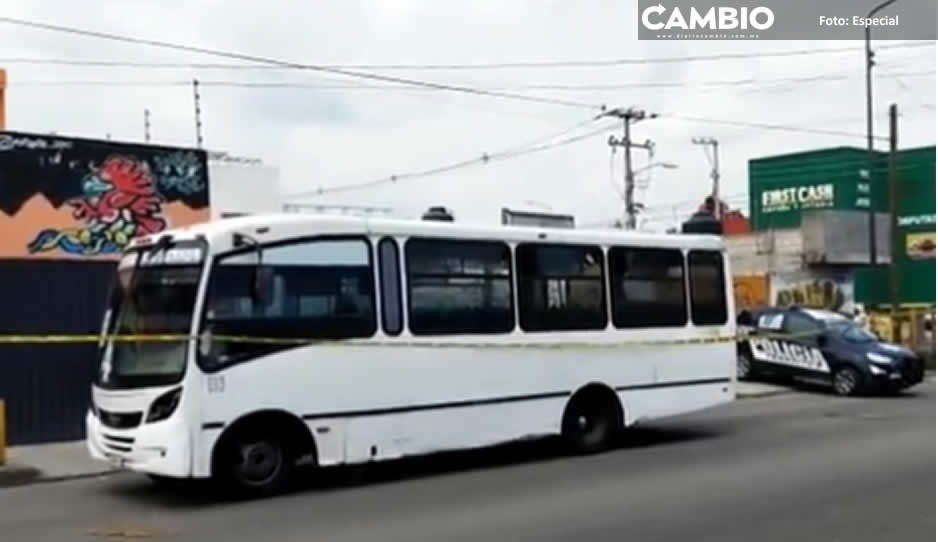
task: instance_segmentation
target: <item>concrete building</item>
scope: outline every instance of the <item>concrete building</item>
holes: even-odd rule
[[[726,240],[731,257],[739,305],[774,305],[801,304],[849,312],[857,304],[872,305],[885,303],[889,298],[887,266],[892,256],[891,240],[895,239],[897,265],[901,279],[899,301],[904,304],[935,304],[935,150],[933,146],[897,152],[898,227],[893,237],[888,212],[887,153],[876,153],[871,169],[865,149],[843,147],[754,159],[749,161],[749,184],[751,233],[729,236]],[[876,213],[877,268],[869,267],[869,211],[871,205]]]

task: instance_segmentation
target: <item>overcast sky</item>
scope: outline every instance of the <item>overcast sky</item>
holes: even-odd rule
[[[222,59],[0,24],[0,65],[8,71],[7,125],[9,129],[136,141],[143,140],[143,110],[150,108],[153,142],[190,146],[195,143],[191,78],[200,79],[205,145],[210,149],[259,158],[280,168],[282,190],[287,193],[368,181],[474,158],[537,141],[589,120],[596,110],[426,90],[217,86],[211,82],[263,83],[282,82],[319,86],[376,85],[371,82],[290,70],[141,69],[76,67],[10,62],[12,58],[162,62],[232,62]],[[863,42],[637,41],[634,1],[474,0],[470,1],[388,0],[325,2],[222,0],[26,0],[3,3],[2,15],[306,63],[325,64],[461,64],[629,59],[863,46]],[[637,106],[663,116],[633,126],[633,139],[656,141],[656,161],[678,164],[677,170],[654,169],[636,198],[648,207],[646,228],[668,227],[674,213],[685,214],[709,192],[709,165],[703,150],[689,142],[694,135],[718,138],[723,192],[734,206],[746,206],[747,160],[755,157],[843,145],[865,147],[865,93],[862,51],[842,53],[600,67],[475,70],[410,70],[381,72],[442,83],[494,88],[592,105]],[[596,223],[621,218],[622,150],[611,164],[607,135],[622,131],[619,125],[585,140],[545,151],[386,186],[307,198],[301,201],[386,206],[410,215],[436,204],[449,206],[461,220],[498,222],[500,207],[533,208],[537,205],[575,214],[579,223]],[[887,135],[887,104],[895,101],[901,110],[899,147],[935,144],[935,46],[879,50],[874,88],[877,134]],[[851,132],[861,137],[821,135],[720,125],[669,118],[668,114]],[[634,85],[610,90],[518,89],[528,85]],[[601,120],[565,133],[560,139],[593,131],[613,121]],[[808,82],[777,81],[828,75],[832,80]],[[647,165],[647,153],[635,150],[636,168]],[[756,84],[711,85],[707,84],[752,79]],[[677,83],[669,87],[634,87],[650,83]],[[74,84],[89,81],[107,83],[95,86]],[[901,42],[874,42],[876,48]]]

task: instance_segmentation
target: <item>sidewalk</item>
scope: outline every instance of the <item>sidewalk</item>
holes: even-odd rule
[[[7,464],[0,467],[0,487],[20,485],[37,481],[48,481],[105,474],[114,470],[107,463],[95,461],[89,457],[84,441],[69,442],[11,447],[7,449]]]

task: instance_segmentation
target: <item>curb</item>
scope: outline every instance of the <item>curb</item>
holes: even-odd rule
[[[106,470],[104,471],[99,471],[49,476],[40,476],[29,483],[33,484],[39,484],[93,478],[105,477],[127,471],[115,470]]]
[[[4,467],[0,467],[0,488],[19,486],[29,484],[34,482],[41,478],[41,470],[32,467],[9,465]]]
[[[112,470],[87,472],[49,476],[44,476],[41,470],[30,467],[17,467],[13,469],[0,470],[0,489],[10,487],[58,482],[74,480],[104,477],[122,472],[119,470]]]

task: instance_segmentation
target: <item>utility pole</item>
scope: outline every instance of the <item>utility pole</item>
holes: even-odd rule
[[[706,137],[708,138],[692,138],[692,144],[711,146],[712,148],[713,156],[710,160],[712,168],[711,172],[712,186],[711,196],[714,204],[714,218],[718,221],[722,221],[722,207],[719,194],[719,169],[718,146],[718,141],[714,138]],[[708,159],[710,158],[708,153]]]
[[[625,183],[625,197],[626,229],[636,230],[636,216],[637,206],[634,200],[635,183],[631,160],[631,147],[653,148],[653,144],[649,141],[644,145],[632,143],[630,135],[630,124],[644,120],[658,117],[656,113],[647,113],[646,111],[630,107],[626,109],[617,108],[602,114],[601,116],[612,116],[623,120],[623,137],[619,141],[614,136],[610,136],[608,143],[613,149],[618,146],[624,147]]]
[[[890,133],[890,148],[888,162],[889,212],[890,220],[890,260],[889,265],[890,299],[892,308],[893,336],[899,338],[898,319],[899,303],[897,257],[898,253],[897,210],[898,186],[896,158],[898,133],[897,128],[897,121],[898,115],[897,106],[894,102],[889,109]]]
[[[150,113],[149,109],[144,109],[144,139],[146,143],[149,143],[151,138],[150,131]]]
[[[202,149],[203,143],[201,113],[200,101],[199,84],[197,79],[193,79],[193,91],[195,115],[196,138],[197,148]]]
[[[875,186],[873,136],[872,75],[872,68],[874,64],[874,54],[871,47],[871,26],[867,25],[864,29],[865,37],[866,96],[867,130],[867,156],[870,191],[869,220],[869,231],[870,265],[875,267],[877,260],[875,215],[876,217],[875,198]],[[897,0],[886,0],[873,8],[867,15],[868,20],[873,17],[876,13]]]

